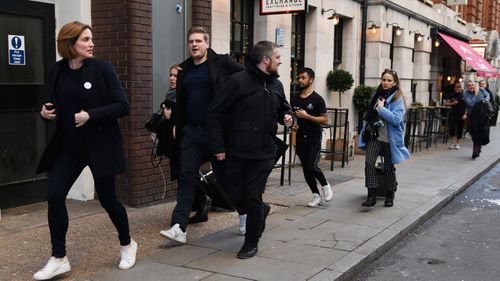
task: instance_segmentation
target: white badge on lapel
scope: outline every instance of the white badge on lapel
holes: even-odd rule
[[[89,89],[93,86],[92,85],[90,82],[85,82],[84,84],[84,88],[88,90]]]

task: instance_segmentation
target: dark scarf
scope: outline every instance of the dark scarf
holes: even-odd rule
[[[396,85],[391,88],[386,90],[383,89],[381,85],[379,85],[379,86],[376,90],[370,102],[370,106],[368,111],[365,115],[363,119],[366,121],[375,121],[378,115],[378,113],[374,108],[379,98],[383,98],[385,100],[393,94],[397,92],[399,89]]]

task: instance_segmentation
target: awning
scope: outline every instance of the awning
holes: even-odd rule
[[[477,71],[478,76],[485,77],[496,77],[500,76],[497,69],[492,66],[465,42],[459,40],[439,32],[438,33],[462,58],[468,64]]]

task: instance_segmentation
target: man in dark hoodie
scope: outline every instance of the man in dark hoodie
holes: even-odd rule
[[[218,183],[224,186],[224,163],[216,160],[213,153],[210,149],[210,144],[206,124],[206,118],[209,106],[223,83],[229,76],[244,69],[244,67],[236,62],[228,55],[219,55],[209,48],[209,33],[202,27],[193,27],[189,30],[187,41],[191,57],[181,63],[177,78],[174,137],[180,142],[180,170],[177,194],[177,203],[173,211],[170,230],[160,230],[160,234],[172,240],[182,243],[186,243],[187,234],[186,229],[188,223],[202,222],[207,220],[206,214],[209,208],[209,204],[201,203],[202,209],[194,219],[189,217],[196,193],[205,201],[206,195],[195,187],[199,169],[203,161],[210,160]]]
[[[265,221],[271,207],[263,203],[262,196],[269,175],[274,166],[277,147],[274,141],[277,131],[277,122],[283,123],[287,126],[293,125],[293,119],[290,113],[290,107],[285,96],[283,86],[278,79],[278,68],[281,63],[281,56],[279,47],[274,43],[267,41],[261,41],[254,46],[251,52],[251,62],[247,69],[232,76],[224,84],[216,96],[209,110],[207,121],[207,126],[217,159],[226,162],[226,186],[233,188],[228,192],[237,208],[246,211],[247,219],[245,241],[236,257],[244,259],[253,257],[258,251],[257,245],[265,226]]]

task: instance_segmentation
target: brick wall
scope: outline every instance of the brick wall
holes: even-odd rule
[[[151,0],[93,0],[91,6],[93,35],[96,47],[94,53],[96,58],[111,61],[117,72],[130,102],[131,114],[119,121],[125,140],[125,148],[127,155],[128,171],[120,176],[117,181],[117,189],[119,196],[126,204],[134,206],[145,204],[161,200],[164,191],[167,197],[173,197],[175,193],[175,185],[169,179],[169,168],[165,160],[162,166],[167,182],[166,190],[159,168],[153,168],[150,161],[152,142],[144,126],[152,111],[152,5]]]
[[[212,12],[212,1],[208,0],[193,0],[192,3],[192,26],[201,26],[205,27],[208,31],[210,34],[211,32],[212,18],[211,14]]]

